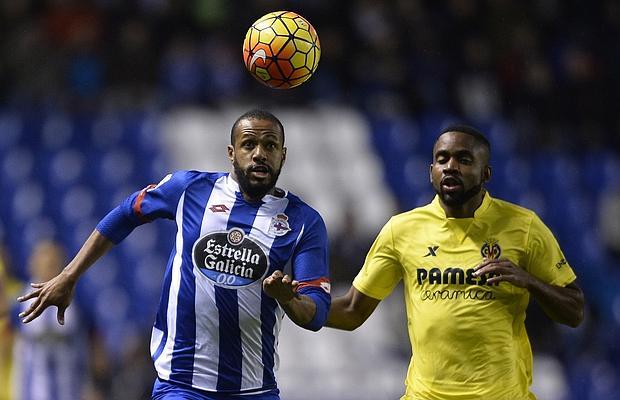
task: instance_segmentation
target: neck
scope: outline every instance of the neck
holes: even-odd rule
[[[239,185],[239,189],[245,201],[249,203],[253,203],[260,202],[265,195],[270,194],[274,194],[275,186],[270,188],[267,192],[263,193],[257,194],[248,193],[241,185],[236,173],[233,169],[230,173],[230,177]]]
[[[448,218],[473,218],[475,211],[479,208],[482,203],[486,190],[481,190],[478,194],[470,199],[462,205],[452,206],[445,204],[440,196],[439,198],[440,204]]]

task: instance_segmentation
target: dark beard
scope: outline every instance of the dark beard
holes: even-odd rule
[[[474,197],[481,192],[482,188],[482,183],[474,186],[466,191],[462,191],[455,193],[448,194],[443,192],[440,188],[435,190],[438,195],[442,199],[443,203],[450,207],[461,207],[468,201]]]
[[[271,179],[264,184],[255,184],[250,181],[247,171],[243,171],[235,159],[233,165],[234,171],[237,178],[240,189],[247,197],[254,199],[261,199],[274,188],[280,173],[280,170],[275,171],[271,170]]]

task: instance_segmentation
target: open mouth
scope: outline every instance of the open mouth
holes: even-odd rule
[[[446,191],[454,191],[459,190],[463,187],[463,183],[459,178],[452,176],[445,176],[441,181],[441,187]]]
[[[269,176],[271,172],[270,168],[268,166],[262,165],[256,165],[249,168],[249,173],[253,176],[259,178],[265,178]]]

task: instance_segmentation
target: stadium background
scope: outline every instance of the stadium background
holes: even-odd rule
[[[527,324],[535,354],[535,390],[543,400],[620,399],[620,269],[620,84],[620,4],[612,0],[584,3],[575,1],[457,0],[442,2],[415,0],[281,1],[167,0],[54,0],[42,1],[14,0],[0,3],[0,236],[8,274],[26,282],[26,261],[33,244],[46,237],[57,237],[72,255],[100,218],[122,198],[178,168],[226,169],[225,149],[232,120],[249,107],[265,106],[281,117],[286,128],[289,157],[280,184],[300,195],[323,213],[330,231],[334,293],[343,292],[360,266],[370,242],[390,214],[425,203],[432,198],[427,172],[433,140],[441,126],[456,119],[474,124],[488,134],[493,145],[491,194],[533,208],[555,232],[586,293],[587,311],[583,325],[575,330],[552,324],[535,306],[529,311]],[[76,296],[90,313],[102,343],[91,355],[99,399],[146,398],[154,375],[148,356],[148,340],[174,224],[161,221],[139,229],[86,275]],[[283,399],[395,399],[402,391],[409,350],[401,297],[394,293],[359,331],[352,334],[325,329],[313,335],[286,324],[281,337],[281,368],[279,378]],[[258,84],[244,71],[240,48],[248,25],[267,12],[281,9],[295,10],[310,20],[319,33],[323,51],[316,76],[298,89],[275,92]],[[9,330],[4,330],[1,341],[8,344]]]

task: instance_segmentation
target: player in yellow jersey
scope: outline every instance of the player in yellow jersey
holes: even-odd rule
[[[524,323],[525,311],[531,295],[553,321],[575,327],[582,322],[584,302],[582,290],[575,283],[576,276],[564,257],[554,236],[534,212],[490,196],[483,186],[492,177],[489,165],[490,143],[476,128],[459,125],[445,129],[434,144],[430,178],[437,195],[430,204],[393,217],[382,229],[368,253],[365,263],[346,295],[333,300],[326,326],[349,330],[357,328],[369,317],[381,300],[388,296],[399,281],[403,280],[412,356],[406,379],[406,392],[401,400],[515,400],[536,399],[529,389],[532,382],[532,354]]]

